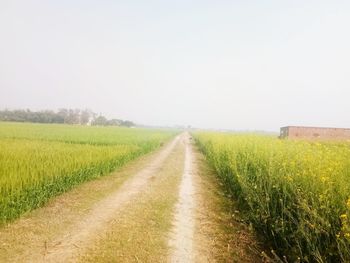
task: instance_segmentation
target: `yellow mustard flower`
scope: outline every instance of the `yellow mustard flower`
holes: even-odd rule
[[[339,217],[343,220],[346,220],[347,219],[347,215],[345,214],[343,214]]]

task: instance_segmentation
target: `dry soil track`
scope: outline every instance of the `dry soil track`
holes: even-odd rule
[[[224,211],[216,210],[221,204],[214,195],[207,196],[204,190],[197,159],[199,153],[195,151],[189,133],[183,133],[164,146],[156,152],[143,157],[113,174],[94,181],[83,184],[72,191],[53,199],[49,204],[26,215],[5,227],[0,228],[0,262],[95,262],[97,258],[99,262],[155,262],[155,257],[139,258],[135,252],[132,256],[121,253],[121,257],[109,258],[105,260],[99,256],[103,251],[97,249],[97,257],[84,256],[89,254],[89,249],[93,246],[101,246],[101,236],[110,231],[115,238],[125,239],[126,244],[130,239],[128,229],[128,222],[137,221],[134,214],[128,217],[127,210],[137,209],[148,212],[153,209],[159,209],[155,212],[161,220],[155,223],[166,227],[159,227],[164,233],[158,234],[160,243],[150,240],[153,244],[164,244],[166,252],[156,259],[157,262],[216,262],[216,255],[225,254],[228,258],[218,261],[233,262],[230,253],[222,253],[222,247],[226,250],[226,245],[231,242],[232,236],[224,234],[220,224],[227,224],[221,219]],[[119,225],[111,223],[120,217],[124,217],[126,235],[117,236]],[[166,201],[168,193],[166,188],[162,189],[166,180],[174,196],[173,201]],[[140,232],[155,220],[141,221]],[[142,207],[142,202],[151,204],[155,200],[162,205],[155,206]],[[107,248],[112,251],[118,249],[114,243],[107,243]],[[209,188],[216,189],[212,182],[206,181]],[[209,206],[203,206],[207,198],[210,198]],[[137,215],[140,219],[147,216],[142,213]],[[235,262],[254,262],[242,259]],[[137,249],[143,249],[141,241]],[[125,253],[134,253],[133,248]],[[169,169],[173,170],[169,177]],[[215,218],[219,214],[220,221]],[[129,259],[123,261],[123,256]]]
[[[193,166],[192,162],[193,160],[192,147],[190,142],[190,138],[187,134],[184,136],[185,144],[185,159],[184,170],[179,191],[179,199],[176,208],[174,218],[174,225],[169,242],[171,250],[169,261],[174,262],[193,262],[195,257],[194,258],[193,244],[194,240],[195,222],[195,188],[193,180]]]

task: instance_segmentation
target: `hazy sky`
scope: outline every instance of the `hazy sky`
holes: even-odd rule
[[[129,119],[142,124],[161,125],[183,124],[206,128],[221,128],[277,131],[281,125],[310,125],[350,127],[350,1],[294,0],[286,1],[256,0],[234,1],[206,0],[147,1],[87,0],[33,1],[0,0],[0,108],[58,109],[62,107],[87,108],[110,117]]]

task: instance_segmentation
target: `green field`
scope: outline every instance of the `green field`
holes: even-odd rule
[[[217,173],[226,189],[229,196],[238,201],[247,218],[256,230],[274,249],[282,260],[285,255],[289,262],[350,262],[350,144],[346,142],[316,142],[281,140],[267,136],[241,135],[199,132],[194,134],[198,144]]]
[[[18,217],[23,213],[42,205],[50,198],[66,191],[83,182],[109,173],[127,162],[156,149],[176,134],[175,131],[144,129],[137,129],[110,127],[95,127],[43,124],[14,123],[0,122],[0,224]]]

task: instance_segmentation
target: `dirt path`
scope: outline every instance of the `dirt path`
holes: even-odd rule
[[[184,169],[185,157],[185,141],[182,136],[172,152],[162,165],[162,168],[155,172],[146,190],[140,194],[135,202],[131,203],[109,224],[108,229],[93,246],[88,249],[78,262],[95,262],[93,263],[106,262],[166,262],[169,250],[168,243],[168,234],[171,230],[175,205],[178,199],[178,191]]]
[[[223,191],[217,178],[206,162],[203,155],[196,148],[190,135],[186,134],[184,137],[185,143],[185,162],[184,169],[179,188],[178,200],[175,209],[173,220],[173,225],[170,235],[169,244],[170,252],[168,261],[172,263],[187,263],[194,262],[198,263],[213,262],[239,262],[250,263],[263,262],[260,254],[262,250],[259,246],[254,235],[237,213],[238,211],[231,200],[223,196]]]
[[[104,227],[108,226],[108,222],[114,218],[116,212],[121,206],[125,206],[132,202],[136,195],[140,193],[145,187],[156,170],[160,169],[164,161],[169,155],[180,138],[177,137],[163,150],[151,164],[131,178],[120,187],[120,189],[105,199],[97,203],[83,221],[76,225],[61,238],[53,243],[60,244],[47,249],[47,254],[41,258],[43,262],[59,262],[66,262],[73,259],[77,255],[91,242],[95,239],[96,235],[103,231]],[[39,262],[40,258],[34,258],[31,262]]]
[[[260,262],[255,249],[256,245],[254,238],[237,216],[237,221],[232,220],[232,204],[224,198],[218,182],[202,156],[195,147],[189,134],[183,133],[156,152],[140,158],[111,175],[84,184],[54,199],[46,206],[31,212],[9,225],[0,229],[0,262],[185,262]]]
[[[195,226],[195,205],[196,207],[195,198],[195,189],[192,176],[193,172],[192,167],[192,147],[190,143],[190,136],[186,133],[185,138],[186,149],[185,147],[185,161],[184,170],[180,186],[178,203],[176,205],[176,210],[174,218],[174,225],[169,243],[172,250],[170,257],[170,262],[184,262],[182,263],[193,262],[194,258],[193,246],[193,242]]]

